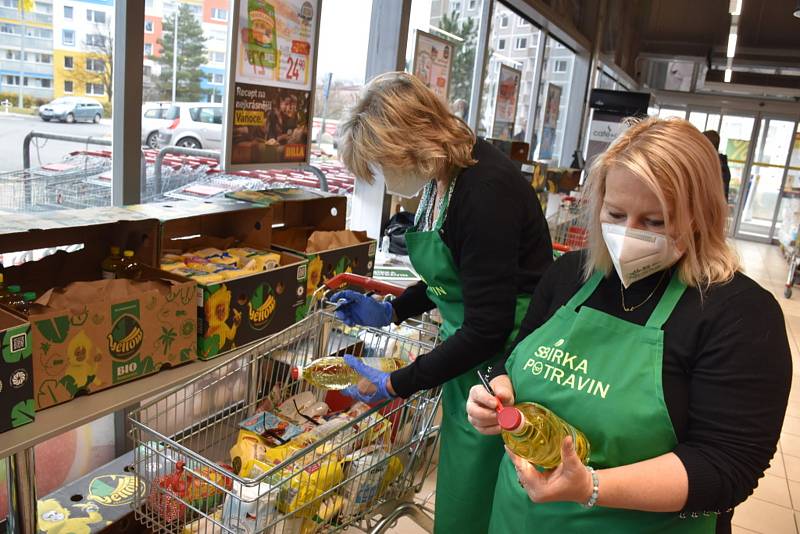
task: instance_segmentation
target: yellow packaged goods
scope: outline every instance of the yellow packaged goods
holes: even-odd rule
[[[222,255],[209,258],[213,263],[220,265],[232,267],[238,267],[238,259],[226,253]]]
[[[162,256],[161,261],[163,263],[184,263],[184,259],[182,255],[167,253]]]
[[[268,448],[259,435],[255,433],[246,430],[240,429],[235,445],[230,450],[230,456],[234,472],[238,473],[241,475],[243,471],[243,467],[253,460],[265,460]]]
[[[189,254],[202,258],[209,259],[214,257],[221,256],[224,252],[218,249],[210,247],[195,251]]]
[[[219,275],[225,280],[231,280],[254,274],[252,273],[254,272],[241,269],[222,269],[215,272]]]
[[[344,474],[341,463],[338,459],[328,458],[307,466],[298,472],[293,472],[288,483],[282,484],[279,493],[277,507],[280,512],[288,514],[303,509],[301,516],[312,517],[316,514],[315,503],[324,493],[341,483],[344,479]]]
[[[194,280],[199,284],[209,285],[221,282],[225,280],[223,276],[219,274],[215,273],[204,273],[192,272],[188,277]]]
[[[200,271],[210,273],[214,273],[220,269],[220,265],[204,259],[200,258],[186,258],[186,264],[187,268],[197,271]]]
[[[160,267],[162,270],[171,272],[176,270],[185,268],[183,261],[177,262],[166,262],[162,260]]]
[[[326,524],[332,523],[344,508],[347,501],[338,495],[331,495],[322,501],[316,514],[310,519],[305,519],[301,531],[302,534],[312,534],[322,530]]]
[[[229,249],[227,253],[238,259],[238,266],[243,269],[254,271],[265,271],[274,269],[280,266],[280,255],[276,253],[259,250],[247,247]]]
[[[387,467],[380,485],[378,492],[379,497],[383,495],[388,488],[390,484],[400,476],[404,469],[404,466],[401,460],[396,456],[391,456],[387,463]]]

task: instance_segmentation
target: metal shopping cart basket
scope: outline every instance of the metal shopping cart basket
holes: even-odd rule
[[[573,197],[564,197],[557,211],[547,219],[552,241],[554,259],[566,252],[587,248],[588,235],[581,204]]]
[[[430,351],[437,341],[438,329],[429,321],[414,322],[404,334],[372,328],[349,328],[335,318],[333,308],[327,303],[293,326],[253,346],[236,359],[144,405],[131,414],[135,464],[138,482],[134,505],[137,518],[154,532],[275,533],[303,533],[332,532],[352,527],[367,532],[383,532],[402,515],[409,515],[429,531],[433,521],[413,499],[428,474],[439,433],[434,421],[440,398],[440,389],[420,392],[406,400],[398,399],[371,407],[352,408],[347,422],[316,441],[295,442],[265,450],[253,445],[239,447],[237,459],[242,473],[231,472],[229,452],[240,434],[240,422],[301,392],[332,404],[334,394],[291,379],[291,369],[325,356],[351,353],[362,356],[398,356],[411,358]],[[387,290],[387,285],[370,279],[366,289]],[[326,283],[331,290],[339,286],[341,278]],[[264,453],[261,464],[247,457]],[[351,284],[361,278],[343,274]],[[244,477],[245,465],[255,466]]]

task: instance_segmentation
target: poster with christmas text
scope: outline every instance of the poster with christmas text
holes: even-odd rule
[[[225,157],[226,169],[262,167],[273,165],[284,166],[308,161],[313,99],[313,88],[320,8],[319,0],[236,0],[229,59],[229,77],[232,81],[228,86],[225,144]]]

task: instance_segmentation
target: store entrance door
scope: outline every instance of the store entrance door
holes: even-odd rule
[[[739,238],[771,243],[776,234],[776,227],[780,227],[779,210],[794,142],[797,122],[792,118],[767,115],[761,115],[757,122],[756,143],[750,161],[746,163],[741,190],[738,196],[736,222],[734,235]]]

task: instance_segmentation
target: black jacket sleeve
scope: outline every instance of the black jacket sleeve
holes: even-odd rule
[[[501,350],[514,325],[516,293],[516,272],[518,261],[523,209],[522,201],[510,188],[497,183],[484,182],[477,184],[467,192],[458,211],[457,228],[463,238],[460,249],[460,261],[458,267],[463,292],[464,322],[458,330],[430,353],[419,357],[414,363],[393,373],[390,381],[398,395],[406,398],[418,390],[432,388],[460,375],[497,354]]]
[[[409,287],[399,297],[392,301],[392,305],[397,318],[398,324],[411,317],[414,317],[435,308],[435,304],[427,297],[427,285],[423,282],[419,282]]]
[[[763,289],[754,286],[733,296],[725,302],[718,302],[717,310],[706,310],[707,323],[700,328],[700,348],[689,372],[688,434],[674,450],[686,468],[690,485],[685,512],[723,512],[743,502],[753,491],[775,452],[783,422],[792,376],[791,356],[783,315],[776,300]]]

